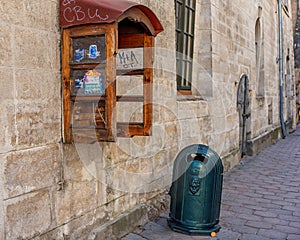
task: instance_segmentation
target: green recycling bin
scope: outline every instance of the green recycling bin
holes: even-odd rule
[[[221,160],[217,153],[205,145],[200,144],[196,144],[184,148],[177,156],[174,163],[172,185],[170,191],[171,200],[170,211],[168,220],[168,224],[172,230],[197,235],[209,235],[214,236],[220,229],[219,220],[221,201],[221,197],[223,177],[223,165]]]

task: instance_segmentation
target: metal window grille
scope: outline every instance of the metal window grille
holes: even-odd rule
[[[177,90],[191,90],[193,57],[194,39],[195,16],[195,12],[196,0],[175,0],[176,27],[176,47],[177,53],[176,57],[177,77]]]

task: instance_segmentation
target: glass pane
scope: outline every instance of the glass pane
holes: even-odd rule
[[[143,84],[144,76],[142,75],[138,75],[134,76],[117,76],[117,84],[116,82],[117,88],[117,96],[143,96]]]
[[[104,63],[106,58],[106,52],[105,37],[104,35],[102,36],[91,37],[77,38],[73,38],[72,41],[71,64],[75,64],[98,63]]]
[[[189,27],[189,31],[188,29],[189,34],[193,35],[194,33],[194,24],[195,20],[194,22],[195,16],[195,14],[192,10],[190,13],[190,18],[189,23],[190,21]]]
[[[128,48],[126,49],[119,49],[118,53],[116,57],[116,64],[117,70],[130,70],[143,69],[144,67],[144,49],[142,48]]]
[[[190,23],[189,20],[189,10],[186,6],[184,10],[185,12],[185,17],[184,21],[185,19],[184,32],[187,33],[188,31]]]
[[[128,122],[135,123],[143,123],[143,107],[144,103],[142,102],[117,102],[117,108],[116,106],[117,112],[117,122],[125,122],[130,123]],[[126,109],[126,111],[123,110]]]
[[[189,36],[187,35],[185,35],[185,57],[184,55],[185,59],[189,56]]]
[[[106,125],[105,103],[104,101],[91,101],[77,100],[73,103],[72,116],[72,127],[92,127],[90,126],[99,127],[105,127]]]
[[[182,63],[182,69],[183,67],[182,74],[182,86],[185,86],[186,80],[186,63],[184,60]]]
[[[73,96],[76,95],[104,95],[105,93],[105,70],[99,69],[95,69],[91,70],[72,70],[71,73],[71,93]]]

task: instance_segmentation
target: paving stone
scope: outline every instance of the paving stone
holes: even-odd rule
[[[299,240],[299,234],[289,234],[287,238],[287,240]]]
[[[272,209],[271,207],[270,212],[271,212],[278,215],[293,215],[293,212],[288,210],[278,209]]]
[[[300,224],[299,222],[289,222],[288,226],[299,228]],[[286,224],[285,224],[286,226],[288,225]]]
[[[269,238],[265,237],[252,234],[244,234],[238,239],[241,240],[270,240]]]
[[[258,230],[257,228],[253,227],[246,226],[244,225],[240,226],[236,225],[232,225],[234,226],[231,226],[232,231],[243,234],[243,233],[256,234],[257,234]]]
[[[298,227],[285,226],[281,225],[276,225],[278,226],[275,226],[274,230],[277,230],[283,233],[292,234],[298,234],[300,237],[300,227],[299,229],[300,224]]]
[[[300,217],[300,212],[299,211],[295,212],[294,210],[293,215],[294,216]]]
[[[252,215],[254,214],[250,215],[244,214],[239,214],[238,217],[239,218],[247,220],[260,221],[262,220],[262,217],[257,215]]]
[[[253,212],[253,210],[243,207],[237,206],[233,206],[229,208],[229,212],[230,211],[237,213],[252,214]]]
[[[156,223],[152,222],[149,223],[144,226],[145,229],[140,235],[145,238],[149,240],[187,240],[192,239],[199,240],[201,239],[206,240],[210,239],[210,237],[204,236],[193,236],[173,231],[168,227],[166,226],[164,227]]]
[[[216,239],[219,240],[231,240],[240,239],[241,235],[240,233],[234,232],[232,230],[228,229],[221,229],[219,233],[217,234]]]
[[[287,226],[291,223],[288,221],[277,218],[264,218],[264,221],[275,225],[283,225]]]
[[[300,212],[300,207],[298,206],[285,206],[281,209],[297,212]]]
[[[299,222],[299,226],[300,224],[300,217],[288,215],[279,215],[278,217],[281,219],[289,221]]]
[[[265,211],[268,209],[262,206],[260,206],[249,204],[245,204],[244,207],[252,210]]]
[[[284,202],[285,201],[290,203],[294,203],[295,205],[284,206],[283,209],[287,209],[289,207],[294,208],[292,207],[296,207],[298,210],[299,212],[300,206],[300,200],[298,199],[291,198],[293,199],[289,198],[285,198]]]
[[[265,217],[270,217],[268,218],[276,217],[279,215],[270,211],[254,211],[254,212],[253,214],[258,216]]]
[[[256,228],[261,229],[272,229],[272,226],[274,226],[270,223],[265,222],[261,221],[248,221],[244,224],[247,226]]]
[[[257,235],[263,236],[264,237],[268,237],[270,239],[282,240],[287,238],[287,234],[286,233],[282,233],[278,231],[275,230],[261,229],[259,230]]]

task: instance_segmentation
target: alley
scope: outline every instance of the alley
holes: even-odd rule
[[[300,240],[300,130],[299,125],[297,130],[286,138],[265,149],[258,155],[251,157],[246,157],[240,164],[230,171],[225,174],[223,186],[220,225],[223,227],[215,238],[199,236],[189,236],[171,231],[166,224],[166,220],[168,216],[167,212],[163,213],[159,219],[155,222],[150,222],[143,227],[123,238],[123,240],[139,240],[146,239],[150,240],[197,239],[243,240],[266,240],[270,239],[287,240]]]

